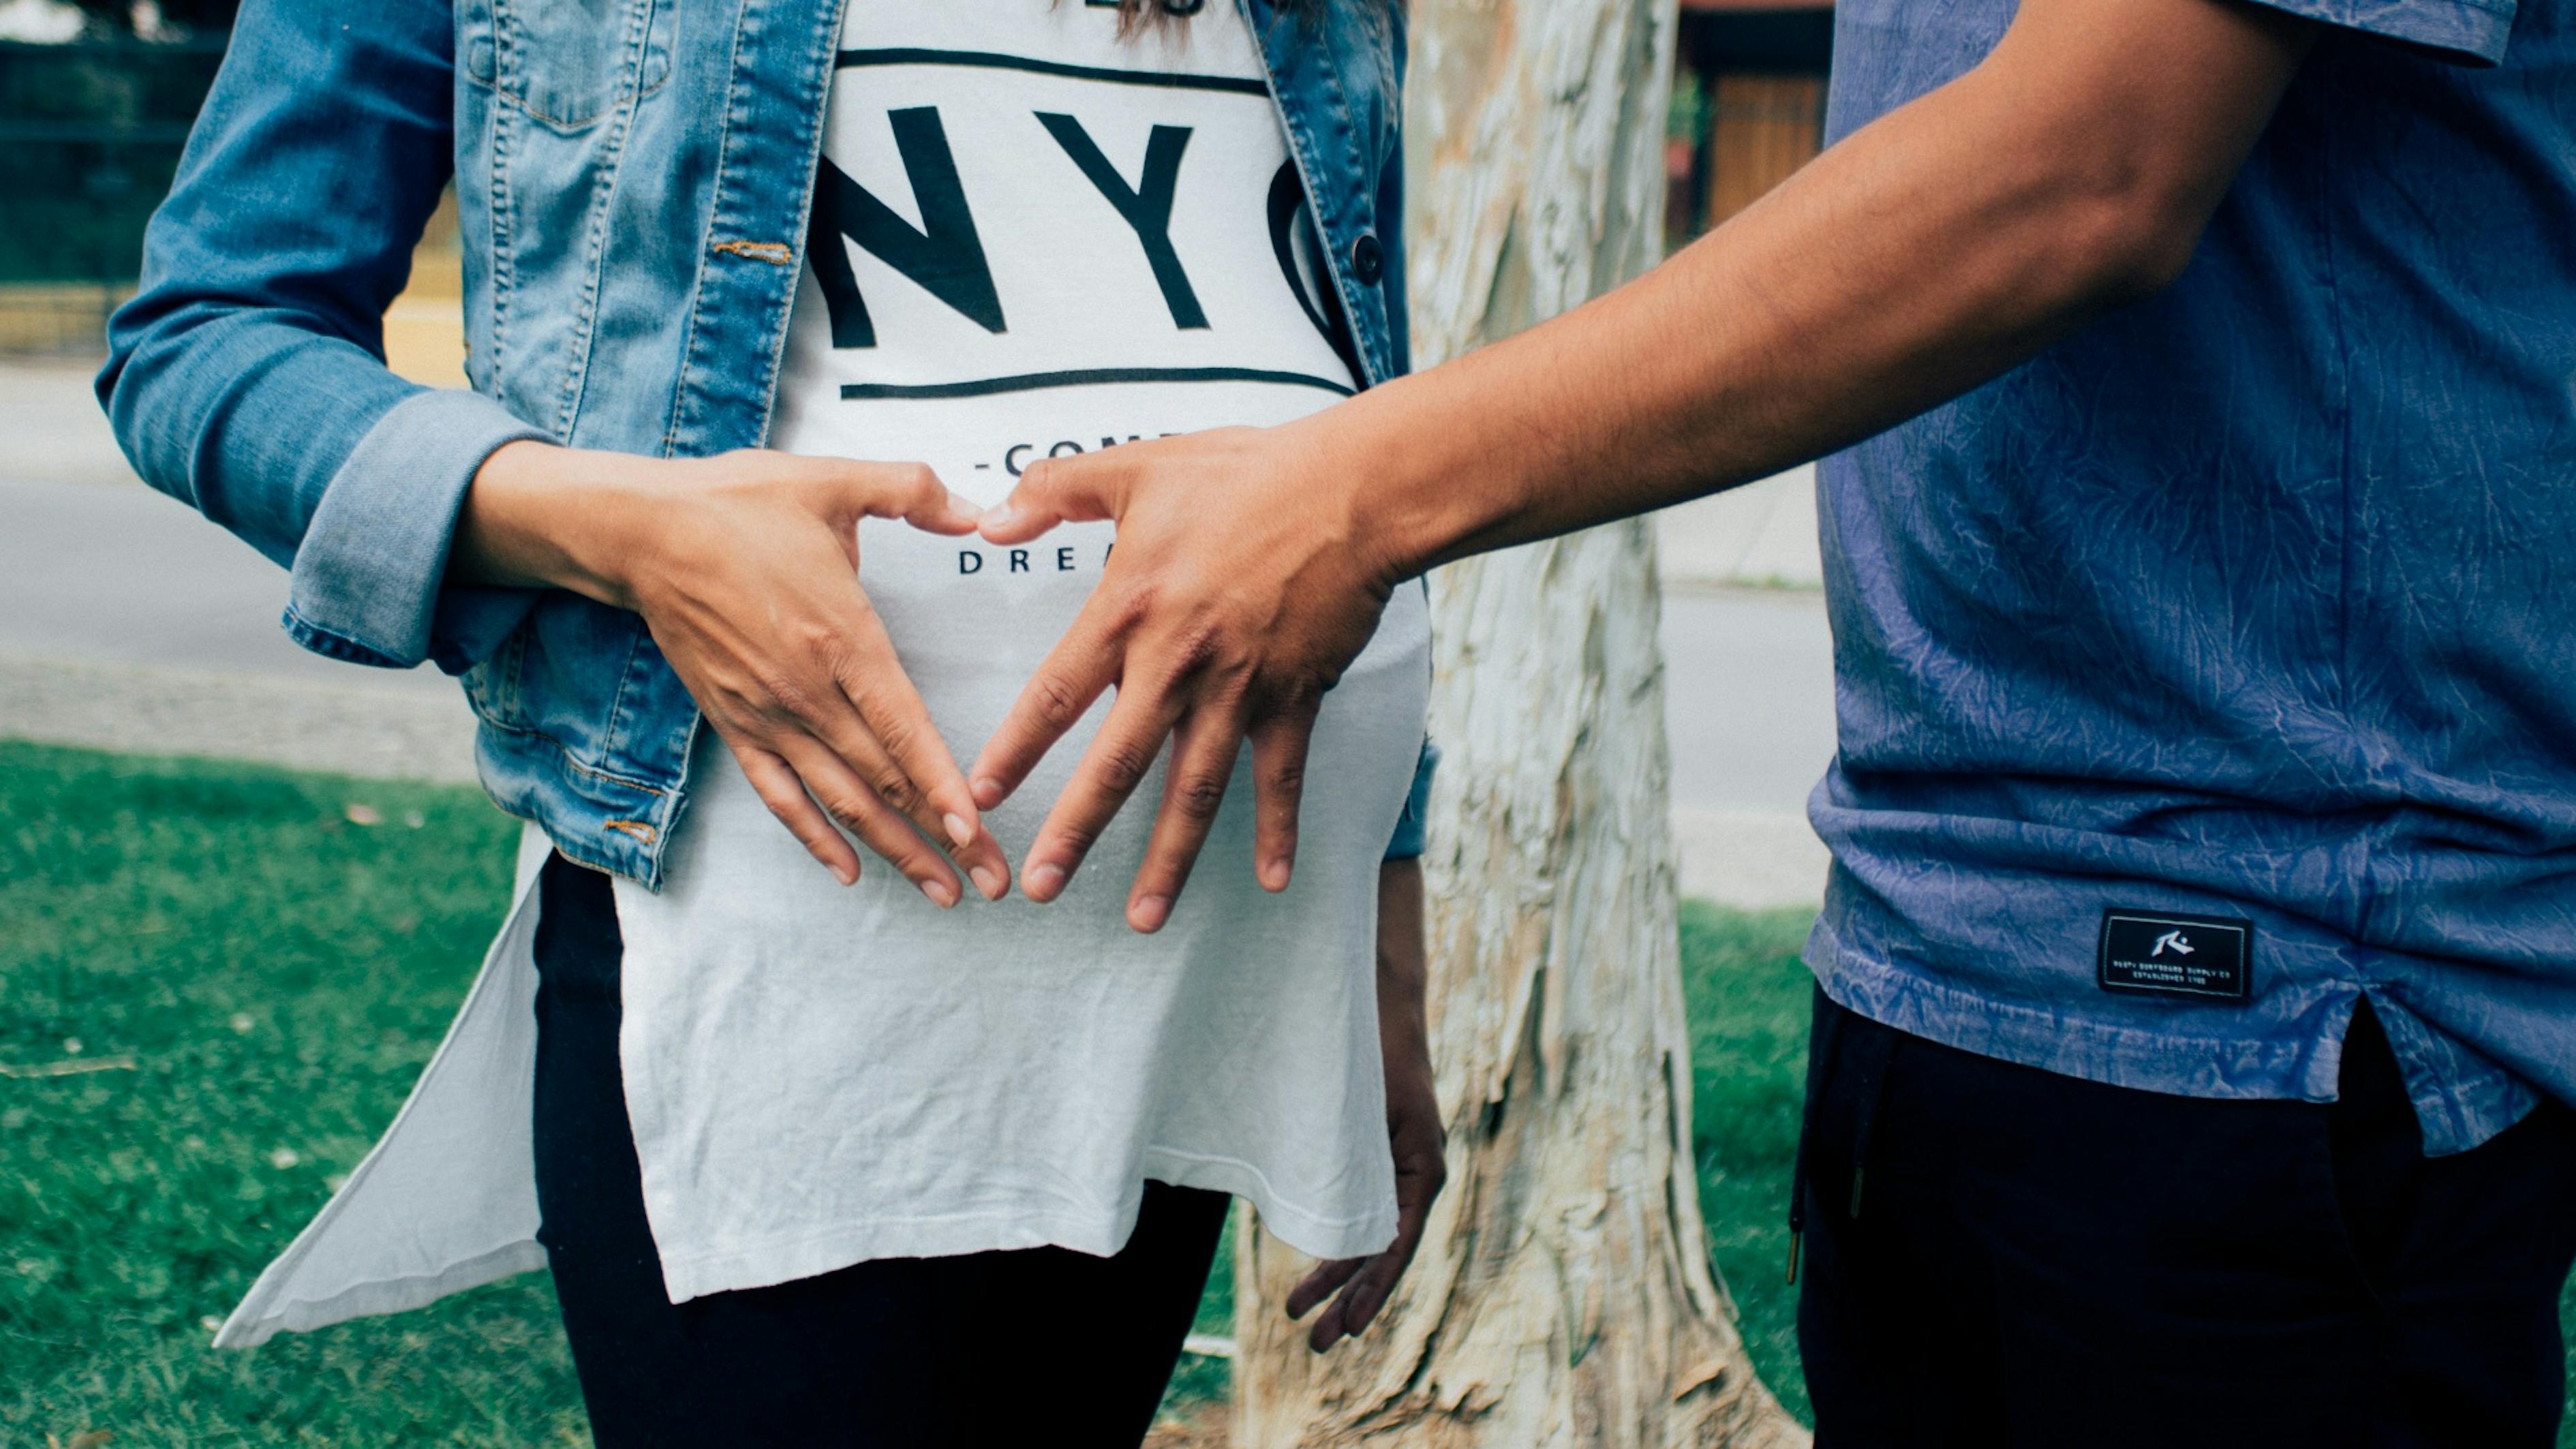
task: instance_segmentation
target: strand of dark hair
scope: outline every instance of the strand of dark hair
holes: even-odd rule
[[[1118,0],[1121,34],[1133,33],[1143,28],[1182,24],[1206,8],[1209,3],[1230,3],[1230,0]],[[1270,0],[1276,10],[1291,14],[1310,14],[1321,10],[1337,0]],[[1358,3],[1390,3],[1390,0],[1358,0]]]

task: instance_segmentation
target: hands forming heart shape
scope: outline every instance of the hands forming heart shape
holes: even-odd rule
[[[1296,426],[1193,434],[1033,465],[1003,504],[984,512],[946,489],[926,466],[748,452],[668,461],[518,442],[496,452],[480,472],[456,543],[463,568],[487,582],[554,584],[636,612],[766,805],[824,867],[849,884],[863,866],[838,824],[944,908],[962,899],[958,868],[988,900],[1008,890],[1009,864],[979,816],[1007,798],[1106,690],[1117,689],[1106,719],[1038,833],[1020,872],[1025,895],[1054,901],[1169,743],[1173,754],[1146,857],[1130,891],[1126,918],[1140,932],[1165,924],[1214,822],[1241,747],[1252,744],[1256,798],[1255,873],[1268,890],[1285,890],[1293,873],[1305,757],[1323,696],[1369,640],[1398,574],[1372,557],[1316,448]],[[866,596],[856,528],[866,517],[897,518],[931,533],[1020,545],[1067,521],[1114,521],[1118,539],[1100,583],[967,773],[957,768]]]

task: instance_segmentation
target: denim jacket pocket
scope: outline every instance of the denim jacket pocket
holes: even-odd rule
[[[630,95],[650,94],[666,82],[670,74],[673,18],[670,0],[464,0],[459,9],[459,54],[466,75],[542,124],[566,131],[589,127]]]
[[[530,628],[525,621],[511,632],[495,652],[459,677],[470,708],[481,722],[506,730],[523,731],[531,728],[524,699],[524,672]]]

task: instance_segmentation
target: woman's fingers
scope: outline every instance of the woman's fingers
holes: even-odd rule
[[[982,825],[977,804],[918,692],[899,663],[891,640],[873,610],[862,606],[844,626],[846,650],[836,668],[836,686],[849,711],[816,731],[874,787],[878,796],[906,816],[929,838],[946,842],[985,898],[996,899],[1008,888],[1009,872],[998,843]]]
[[[1399,1179],[1400,1211],[1396,1237],[1386,1250],[1368,1257],[1322,1262],[1292,1289],[1283,1306],[1293,1321],[1331,1299],[1308,1333],[1311,1351],[1322,1353],[1343,1337],[1354,1337],[1365,1331],[1381,1311],[1418,1252],[1427,1227],[1430,1206],[1441,1190],[1443,1173],[1413,1183]]]
[[[1405,1263],[1397,1252],[1391,1249],[1372,1258],[1339,1297],[1336,1305],[1341,1311],[1338,1329],[1342,1335],[1354,1337],[1365,1331],[1389,1297]]]
[[[776,753],[727,738],[725,742],[751,785],[773,814],[844,886],[854,884],[862,871],[861,859],[808,794],[792,768]]]
[[[779,752],[817,804],[832,818],[901,873],[942,909],[956,904],[963,896],[957,878],[946,859],[920,836],[905,817],[891,808],[845,764],[836,752],[811,736],[792,736],[779,741]]]
[[[1364,1257],[1322,1261],[1291,1290],[1284,1305],[1288,1317],[1293,1320],[1300,1319],[1355,1276],[1369,1260]]]
[[[870,799],[904,823],[895,837],[906,852],[925,844],[932,849],[962,833],[965,841],[950,852],[985,899],[996,899],[1008,889],[1009,875],[998,844],[981,825],[935,803],[913,781],[904,766],[892,758],[860,718],[855,704],[842,699],[829,717],[806,722],[812,738],[841,768],[836,774],[856,782],[854,795]],[[920,881],[922,873],[906,868],[905,875]],[[884,854],[871,834],[862,837]]]
[[[857,481],[861,493],[860,512],[868,517],[899,518],[918,529],[952,537],[975,532],[985,511],[947,488],[926,464],[847,463],[847,467],[864,471]]]
[[[1401,1244],[1368,1258],[1337,1260],[1320,1265],[1293,1289],[1285,1306],[1291,1320],[1298,1319],[1329,1296],[1330,1300],[1309,1330],[1308,1339],[1311,1352],[1322,1353],[1343,1337],[1356,1337],[1369,1326],[1390,1296],[1412,1254],[1410,1245]]]

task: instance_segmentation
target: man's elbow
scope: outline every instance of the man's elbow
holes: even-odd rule
[[[2181,276],[2195,252],[2215,202],[2202,186],[2132,172],[2108,183],[2076,188],[2063,204],[2063,222],[2057,229],[2063,245],[2064,269],[2079,300],[2093,309],[2109,308],[2141,300],[2164,290]]]
[[[2095,297],[2102,306],[2116,306],[2145,299],[2166,289],[2179,279],[2195,253],[2205,224],[2205,217],[2163,211],[2131,217],[2126,225],[2105,240],[2101,266],[2095,280]]]

